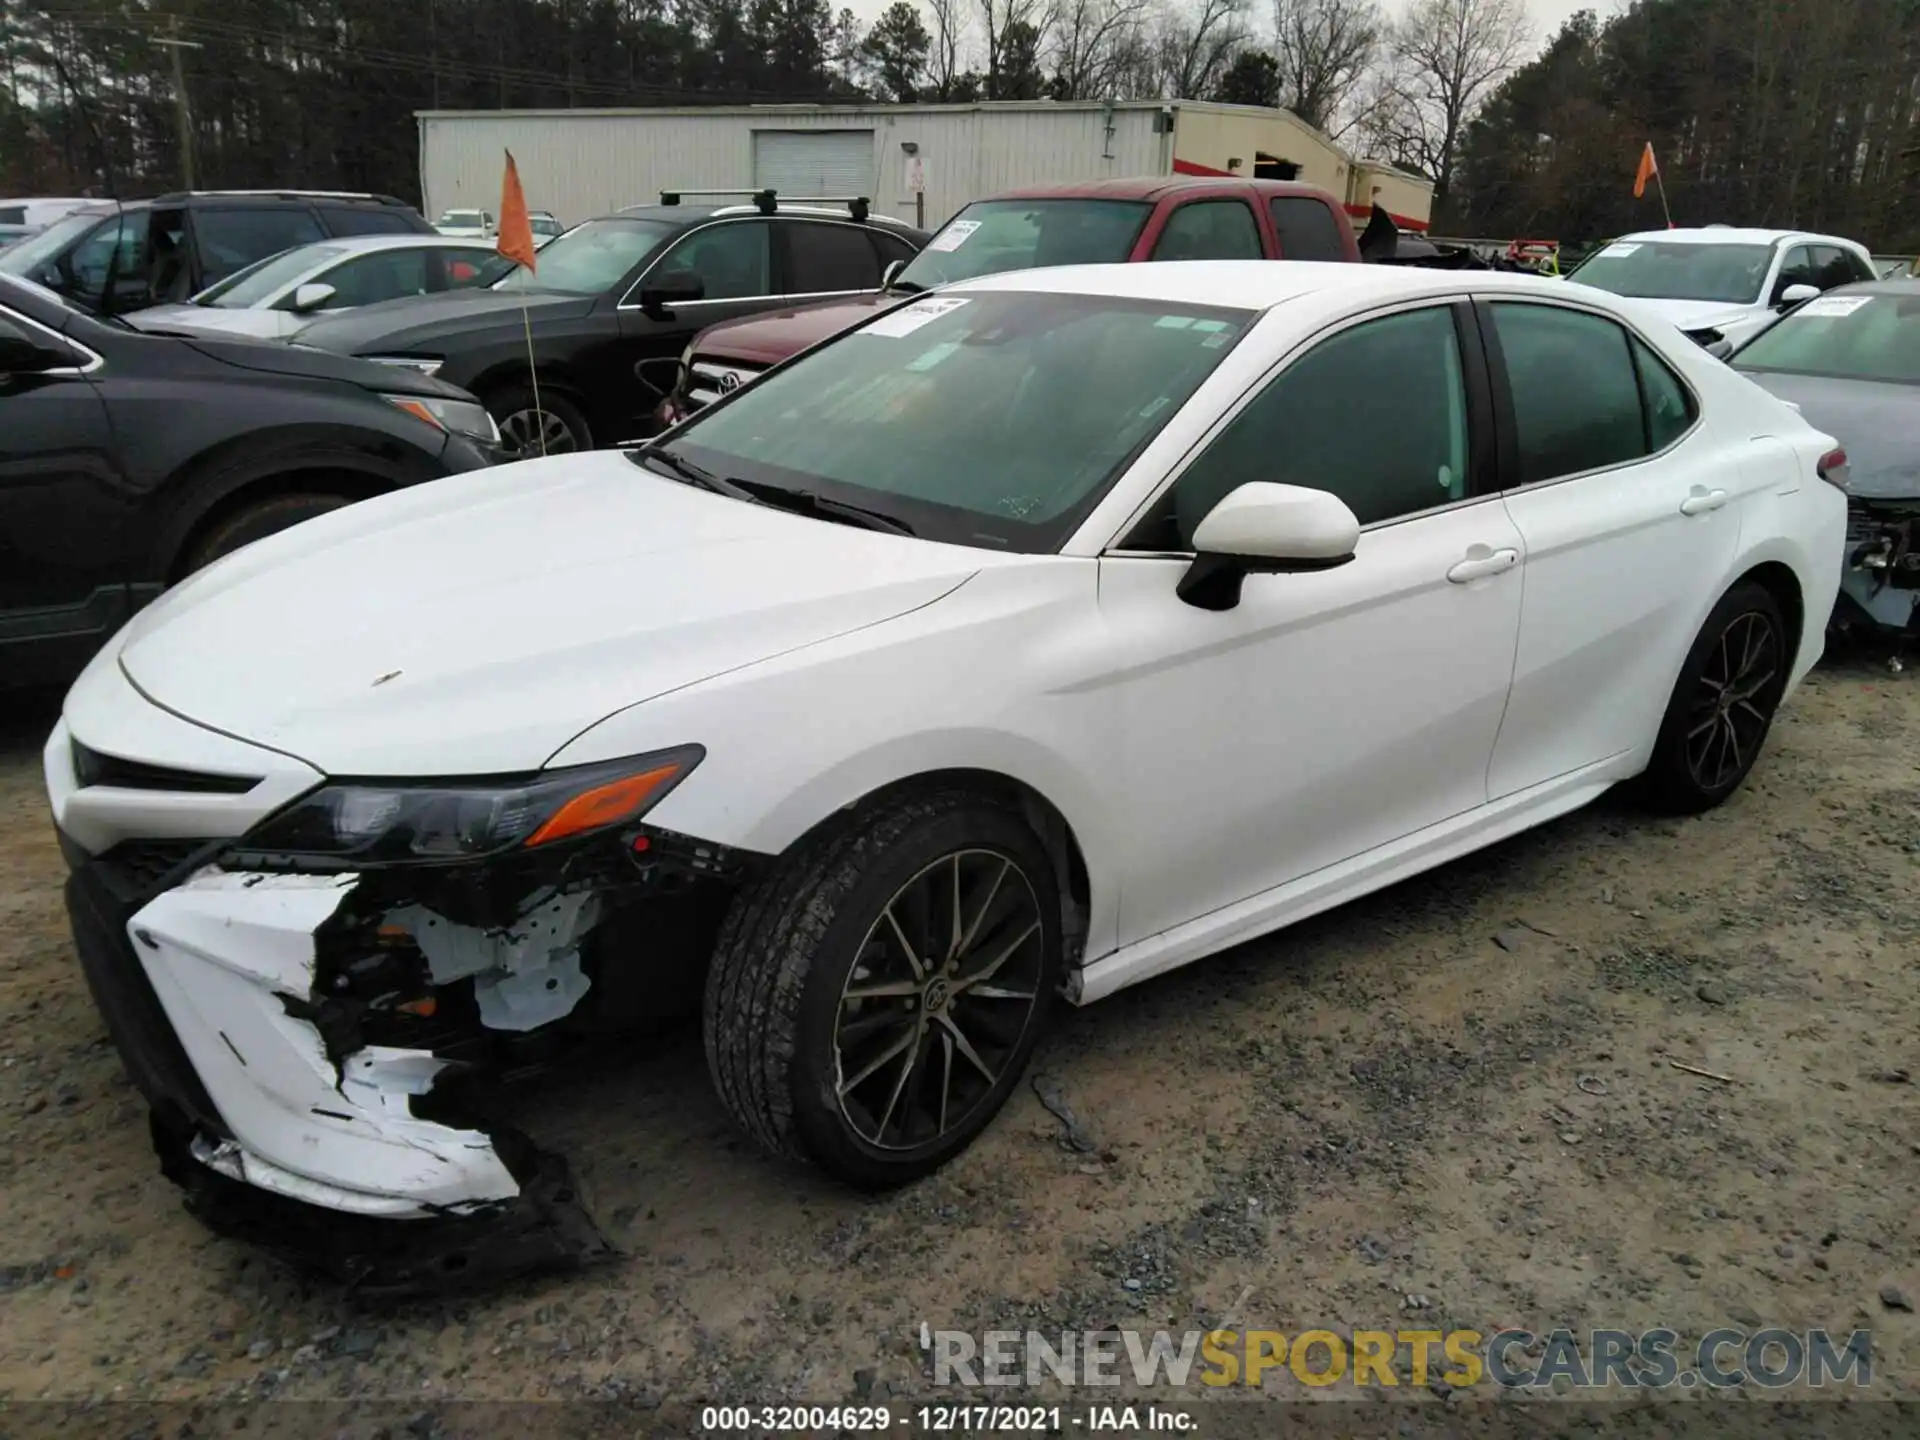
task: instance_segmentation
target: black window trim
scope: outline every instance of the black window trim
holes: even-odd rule
[[[785,286],[792,267],[787,231],[775,231],[778,253],[777,278],[782,288],[781,299],[792,301],[803,301],[869,294],[880,288],[877,278],[874,286],[840,290],[807,292],[786,292]],[[799,225],[817,225],[857,231],[864,237],[879,266],[876,275],[884,274],[888,262],[882,258],[882,252],[872,238],[874,227],[829,215],[776,214],[769,218],[778,221],[784,219]]]
[[[1192,561],[1195,552],[1129,548],[1127,543],[1150,517],[1161,500],[1252,402],[1297,361],[1334,336],[1373,321],[1422,310],[1444,308],[1451,312],[1460,350],[1468,413],[1469,491],[1459,499],[1361,525],[1363,534],[1498,499],[1502,493],[1494,483],[1499,477],[1492,452],[1498,432],[1494,422],[1496,407],[1488,371],[1488,356],[1475,321],[1470,296],[1450,295],[1409,297],[1341,317],[1298,341],[1257,377],[1169,469],[1150,494],[1118,525],[1099,553],[1101,559],[1152,559]],[[1114,489],[1125,482],[1125,474],[1116,479]]]
[[[1472,297],[1487,358],[1499,444],[1499,494],[1524,494],[1546,487],[1614,472],[1659,459],[1688,441],[1702,426],[1705,412],[1698,393],[1681,370],[1630,320],[1600,308],[1553,297],[1524,293],[1479,292]],[[1510,383],[1491,308],[1498,303],[1563,309],[1611,323],[1664,362],[1685,393],[1692,417],[1690,424],[1663,447],[1630,459],[1523,484],[1515,483],[1520,473],[1517,436]],[[1640,403],[1643,444],[1648,442],[1650,421],[1636,353],[1631,344],[1627,347]]]

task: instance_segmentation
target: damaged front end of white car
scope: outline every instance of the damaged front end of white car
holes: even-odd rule
[[[88,982],[134,1080],[149,1101],[161,1164],[205,1222],[370,1293],[411,1293],[536,1269],[585,1265],[615,1253],[588,1213],[567,1162],[496,1119],[499,1080],[535,1072],[584,1041],[697,1008],[704,958],[728,902],[755,859],[644,825],[641,817],[701,761],[691,746],[619,763],[470,781],[325,783],[278,809],[237,839],[131,842],[95,855],[70,844],[69,909]]]

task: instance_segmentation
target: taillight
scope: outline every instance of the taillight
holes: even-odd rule
[[[1843,491],[1849,490],[1850,474],[1848,458],[1844,448],[1836,447],[1820,457],[1816,465],[1817,473],[1821,479]]]

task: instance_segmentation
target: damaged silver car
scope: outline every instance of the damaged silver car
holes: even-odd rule
[[[1838,437],[1845,448],[1849,510],[1846,563],[1833,621],[1836,629],[1878,633],[1904,645],[1920,627],[1920,281],[1898,279],[1847,286],[1807,302],[1737,352],[1729,363],[1773,394],[1795,405],[1811,424]]]

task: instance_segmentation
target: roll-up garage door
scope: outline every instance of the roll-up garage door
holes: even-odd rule
[[[856,196],[873,194],[873,132],[869,130],[762,130],[754,132],[754,181],[757,188],[773,188],[784,196]]]

